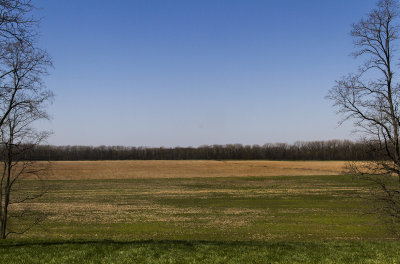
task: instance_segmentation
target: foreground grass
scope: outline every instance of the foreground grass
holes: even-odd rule
[[[74,242],[64,243],[60,242],[26,243],[2,243],[0,247],[0,263],[55,263],[59,264],[66,263],[125,263],[343,263],[400,263],[400,257],[398,253],[400,249],[400,244],[392,242],[335,242],[309,243],[299,242],[265,242],[261,243],[251,242],[214,242],[194,241],[190,242],[178,241],[157,241],[117,242],[96,241],[98,242]]]

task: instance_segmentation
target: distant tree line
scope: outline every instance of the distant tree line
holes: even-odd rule
[[[293,144],[280,143],[259,145],[244,145],[238,144],[216,145],[207,145],[196,147],[178,147],[170,148],[160,147],[156,148],[152,147],[97,146],[64,146],[42,145],[36,146],[34,151],[26,158],[32,160],[72,161],[81,160],[372,160],[376,158],[371,146],[359,141],[355,142],[346,140],[331,140],[325,141],[297,142]]]

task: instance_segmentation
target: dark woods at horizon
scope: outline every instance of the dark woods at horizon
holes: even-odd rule
[[[297,142],[293,144],[280,143],[259,145],[244,145],[238,144],[216,145],[207,145],[196,147],[176,147],[172,148],[158,147],[135,147],[113,146],[66,146],[38,145],[26,158],[27,160],[50,161],[104,160],[376,160],[377,154],[373,145],[361,141],[337,140],[323,141]]]

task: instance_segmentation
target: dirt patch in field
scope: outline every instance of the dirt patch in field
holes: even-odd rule
[[[52,171],[50,179],[74,180],[85,179],[117,179],[160,178],[182,178],[205,177],[232,177],[255,176],[289,176],[312,175],[332,175],[341,174],[346,163],[343,161],[60,161],[56,162],[52,162]]]

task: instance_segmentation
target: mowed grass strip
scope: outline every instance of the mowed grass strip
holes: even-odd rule
[[[101,241],[93,242],[72,242],[66,243],[53,241],[36,243],[28,242],[21,244],[0,242],[0,263],[55,263],[59,264],[68,263],[116,263],[120,264],[127,263],[208,263],[274,263],[278,264],[297,263],[338,263],[342,264],[373,263],[400,263],[399,253],[400,244],[396,242],[324,242],[320,243],[310,242],[266,242],[262,243],[186,241],[153,241],[119,242]]]

